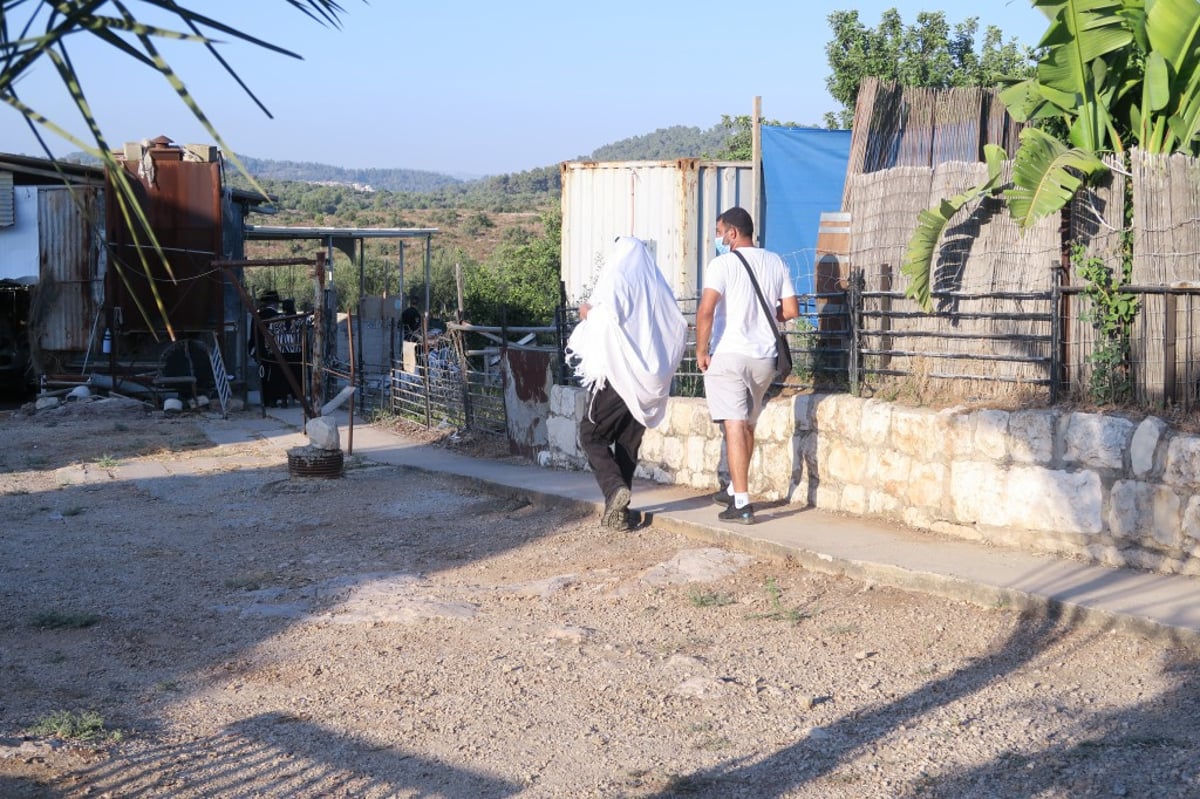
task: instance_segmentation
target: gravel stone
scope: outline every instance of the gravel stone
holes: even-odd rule
[[[285,448],[274,439],[215,445],[200,434],[195,414],[164,415],[127,409],[121,415],[0,416],[0,685],[0,796],[66,799],[81,797],[578,797],[969,798],[1200,795],[1200,685],[1196,653],[1156,639],[832,577],[651,528],[618,535],[600,527],[594,510],[544,504],[456,479],[377,465],[349,455],[344,478],[324,480],[289,479]],[[39,721],[62,710],[97,712],[122,739],[66,743],[27,732]],[[105,478],[59,483],[61,469]]]

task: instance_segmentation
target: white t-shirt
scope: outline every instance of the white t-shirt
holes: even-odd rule
[[[722,295],[715,308],[713,326],[710,342],[710,354],[734,353],[753,358],[773,358],[776,354],[775,340],[776,324],[774,316],[764,319],[764,313],[745,268],[735,253],[731,252],[713,259],[705,269],[703,288],[715,290]],[[768,307],[774,309],[782,298],[795,296],[795,290],[787,267],[777,254],[760,248],[740,247],[736,251],[743,255],[753,270]]]

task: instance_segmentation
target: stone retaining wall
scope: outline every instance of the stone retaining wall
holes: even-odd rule
[[[1152,417],[1137,422],[1113,415],[1055,410],[1016,411],[912,408],[840,394],[800,396],[771,400],[758,423],[749,487],[755,498],[807,504],[826,510],[883,518],[949,535],[1084,558],[1094,562],[1171,573],[1200,574],[1200,437],[1173,430],[1165,421]],[[661,483],[689,486],[699,493],[715,490],[727,472],[720,429],[710,421],[704,399],[672,398],[664,424],[645,433],[639,475]],[[542,465],[578,469],[588,468],[575,434],[586,407],[585,391],[555,385],[551,395],[547,450],[538,454]]]

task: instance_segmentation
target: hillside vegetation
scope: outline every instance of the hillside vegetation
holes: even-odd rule
[[[561,168],[556,164],[515,173],[464,180],[444,174],[405,169],[348,169],[322,164],[242,157],[244,163],[261,187],[274,198],[274,216],[251,216],[250,224],[349,227],[436,228],[430,248],[429,279],[433,314],[452,318],[457,310],[456,271],[461,271],[466,289],[464,314],[479,324],[543,324],[551,322],[559,297]],[[341,252],[334,252],[334,279],[340,310],[356,309],[360,295],[395,295],[402,289],[423,296],[426,279],[424,241],[418,238],[405,244],[402,282],[398,240],[370,239],[365,241],[361,286],[358,265]],[[677,125],[606,145],[579,160],[630,161],[695,157],[724,158],[734,130],[728,119],[708,130]],[[311,291],[305,268],[247,269],[247,282],[255,293],[271,288],[283,296],[304,297]],[[250,258],[310,257],[316,242],[250,242],[247,254]],[[227,181],[236,188],[251,189],[250,181],[230,168]]]
[[[342,214],[342,203],[350,199],[343,189],[350,189],[367,197],[387,193],[384,199],[351,201],[354,211],[367,205],[404,208],[482,208],[497,212],[522,210],[558,196],[561,189],[560,169],[558,163],[519,172],[465,180],[441,173],[397,168],[348,169],[326,164],[241,156],[242,163],[266,191],[278,197],[280,207],[327,214]],[[726,158],[725,148],[736,128],[727,119],[707,130],[684,126],[674,126],[607,144],[576,160],[621,161],[662,160],[696,157]],[[245,177],[230,169],[230,183],[240,188],[251,188]]]

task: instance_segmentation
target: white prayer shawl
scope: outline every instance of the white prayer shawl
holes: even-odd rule
[[[568,359],[579,359],[574,371],[583,386],[595,393],[609,383],[622,398],[636,420],[648,427],[656,427],[664,418],[671,381],[686,347],[687,323],[669,286],[643,243],[634,237],[621,237],[601,272],[588,303],[590,308],[567,341],[566,352]]]

